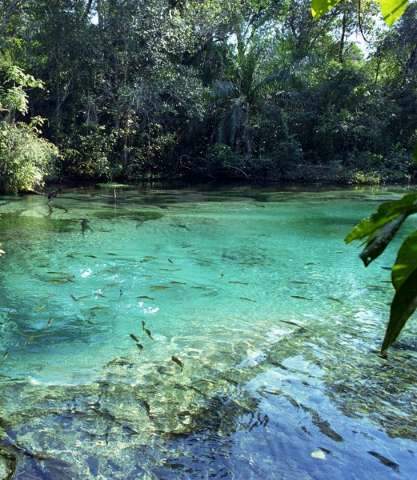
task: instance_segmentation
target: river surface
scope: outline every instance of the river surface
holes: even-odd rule
[[[0,479],[39,480],[235,479],[240,480],[417,479],[417,322],[411,321],[386,361],[377,355],[393,295],[388,268],[395,257],[395,245],[366,270],[358,258],[359,247],[344,245],[343,237],[358,220],[372,212],[381,200],[398,197],[396,190],[355,190],[310,191],[244,188],[209,190],[126,189],[114,193],[104,189],[66,190],[48,205],[45,196],[0,197],[0,246],[5,252],[0,261]]]

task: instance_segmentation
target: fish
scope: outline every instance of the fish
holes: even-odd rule
[[[9,355],[9,351],[7,349],[3,354],[2,356],[3,360],[7,359],[8,355]]]
[[[137,343],[140,343],[139,338],[135,335],[131,333],[130,335],[129,333],[130,338]]]
[[[308,282],[296,280],[292,280],[294,281],[290,281],[290,283],[295,284],[304,285],[308,285]]]
[[[168,262],[172,264],[174,263],[172,259],[168,258]]]
[[[306,300],[313,301],[311,300],[313,299],[309,298],[303,296],[295,295],[291,295],[292,298]]]
[[[233,379],[224,375],[219,375],[219,379],[220,378],[231,384],[235,386],[239,386],[239,383]]]
[[[70,294],[70,296],[74,301],[79,302],[77,301],[82,300],[90,297],[90,295],[83,295],[79,297],[77,297],[72,294]]]
[[[154,340],[152,336],[152,335],[151,331],[147,328],[146,329],[146,325],[145,321],[142,320],[141,323],[143,332],[151,339]]]
[[[50,317],[48,320],[47,325],[47,327],[50,327],[52,324],[53,320],[54,319]]]
[[[146,328],[143,329],[145,334],[152,340],[154,340],[154,337],[153,339],[152,334],[150,330]]]
[[[81,232],[84,237],[86,231],[92,230],[90,226],[89,225],[89,220],[84,218],[80,220],[81,228]]]
[[[366,287],[369,289],[379,291],[384,291],[388,288],[387,287],[380,285],[367,285]]]
[[[251,299],[246,297],[238,297],[242,300],[244,300],[249,302],[256,303],[256,300]]]
[[[106,367],[117,366],[130,366],[131,364],[128,359],[127,359],[123,357],[119,357],[121,358],[116,358],[112,360],[106,364]]]
[[[149,404],[146,400],[142,399],[140,401],[141,404],[144,408],[149,418],[151,418],[151,409]]]
[[[154,299],[154,298],[149,296],[143,295],[141,296],[136,297],[139,299],[146,300],[148,300],[153,301]]]
[[[312,262],[308,262],[304,264],[307,266],[317,265],[315,264],[317,263]]]
[[[150,261],[158,259],[156,258],[158,257],[150,256],[145,256],[141,261],[141,263],[149,262]]]
[[[163,285],[155,285],[150,287],[151,290],[165,290],[170,288],[169,286]]]
[[[329,298],[327,299],[331,300],[338,303],[343,304],[343,301],[335,297],[329,296],[325,298]]]
[[[119,290],[119,298],[123,296],[123,290],[121,287]]]
[[[70,283],[68,282],[74,283],[74,279],[75,279],[74,275],[66,274],[61,272],[49,271],[48,270],[47,274],[52,276],[52,278],[48,278],[47,277],[46,282],[55,284],[59,284]]]
[[[232,284],[246,285],[250,285],[246,282],[236,281],[230,281],[227,283]]]
[[[343,442],[343,437],[334,430],[331,426],[328,421],[322,419],[316,411],[304,405],[300,405],[303,409],[311,414],[312,418],[312,422],[320,431],[320,432],[333,440],[337,442]]]
[[[184,282],[174,281],[170,281],[170,284],[175,285],[186,285],[186,283]]]
[[[184,367],[184,364],[183,363],[178,357],[174,356],[172,356],[171,358],[171,362],[172,361],[178,365],[181,369],[181,371]]]
[[[137,342],[136,341],[136,345],[141,352],[144,348],[144,347],[141,343]]]
[[[303,326],[297,323],[292,321],[280,320],[281,323],[286,323],[286,324],[298,327],[303,328]]]
[[[184,229],[189,231],[190,230],[189,227],[184,224],[174,224],[170,226],[172,226],[178,228]]]
[[[400,470],[399,469],[399,464],[389,459],[382,455],[377,452],[373,451],[368,451],[368,453],[376,458],[384,465],[396,471]]]
[[[92,255],[85,255],[85,257],[96,259],[97,257],[98,256]]]
[[[91,311],[104,310],[106,309],[106,307],[98,305],[99,306],[94,306],[88,309]]]
[[[202,391],[196,387],[192,385],[189,385],[188,388],[196,392],[202,396],[205,397],[207,397],[207,394],[206,394]]]
[[[54,284],[58,285],[68,283],[74,283],[74,280],[73,280],[69,278],[52,278],[47,280],[47,283]]]

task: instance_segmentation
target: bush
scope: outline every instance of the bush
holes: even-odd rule
[[[62,147],[63,167],[64,172],[71,177],[86,180],[107,180],[112,178],[112,172],[110,158],[116,140],[112,135],[108,135],[103,127],[83,127],[77,134],[72,137],[71,142]]]
[[[47,141],[39,137],[39,132],[35,124],[13,123],[13,124],[3,121],[0,124],[0,191],[15,193],[21,191],[28,191],[43,187],[45,176],[51,173],[53,168],[53,161],[56,157],[58,153],[56,147]]]
[[[131,148],[129,153],[129,157],[125,163],[124,169],[121,173],[122,177],[126,178],[130,181],[137,181],[146,178],[154,178],[175,172],[176,166],[173,162],[174,157],[173,153],[177,143],[177,136],[173,133],[162,133],[155,125],[151,125],[149,131],[142,134],[138,140],[139,145]]]
[[[368,171],[358,170],[352,173],[351,182],[356,185],[380,185],[382,182],[382,177],[378,172],[374,171]]]
[[[385,155],[368,151],[360,152],[353,152],[348,158],[346,164],[347,170],[351,173],[348,183],[361,184],[374,184],[372,185],[387,183],[401,183],[410,181],[413,168],[412,169],[411,155],[406,149],[398,145],[393,145],[389,151]]]

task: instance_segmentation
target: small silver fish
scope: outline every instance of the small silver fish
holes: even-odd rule
[[[133,341],[136,341],[134,342],[139,343],[139,338],[135,335],[131,333],[130,335],[129,333],[129,335]]]
[[[153,338],[150,330],[146,328],[144,328],[144,331],[147,336],[152,340],[154,340],[154,338]]]
[[[177,357],[172,355],[171,360],[178,365],[181,369],[181,371],[184,367],[184,365],[182,361]]]

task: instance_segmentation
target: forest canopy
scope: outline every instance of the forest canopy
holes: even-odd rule
[[[128,0],[4,0],[0,5],[1,66],[0,71],[0,158],[3,190],[23,190],[41,185],[45,178],[70,181],[136,181],[184,177],[202,180],[248,179],[253,180],[322,181],[349,183],[375,183],[411,180],[416,170],[410,153],[417,140],[417,7],[413,3],[390,30],[385,25],[378,7],[369,2],[343,2],[318,18],[312,18],[310,0],[212,0],[208,1]],[[24,132],[31,160],[7,140],[17,128]],[[10,109],[6,102],[18,95],[23,104]],[[9,74],[14,71],[21,72],[17,79]]]

